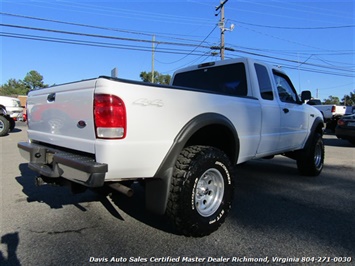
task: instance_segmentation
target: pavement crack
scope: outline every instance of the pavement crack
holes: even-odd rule
[[[82,227],[84,228],[75,229],[71,229],[59,231],[41,231],[31,230],[29,231],[33,233],[40,234],[55,235],[60,234],[75,233],[80,234],[84,231],[88,229],[91,229],[95,227]]]

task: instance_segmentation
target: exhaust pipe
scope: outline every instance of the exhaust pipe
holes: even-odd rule
[[[108,184],[107,186],[114,190],[123,194],[127,196],[128,197],[132,197],[134,193],[132,189],[132,188],[125,186],[119,183],[110,183],[112,184]]]
[[[35,185],[38,186],[48,185],[61,186],[61,182],[60,184],[61,179],[59,178],[51,178],[40,175],[35,177]]]

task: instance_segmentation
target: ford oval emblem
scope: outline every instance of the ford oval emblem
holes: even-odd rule
[[[82,120],[80,120],[77,125],[79,128],[83,128],[86,127],[86,122]]]

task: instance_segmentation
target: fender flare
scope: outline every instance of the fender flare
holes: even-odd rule
[[[215,125],[226,127],[233,135],[234,145],[232,142],[234,152],[230,157],[232,164],[235,164],[238,158],[239,150],[239,138],[236,130],[232,122],[226,117],[220,114],[214,113],[205,113],[197,116],[190,120],[180,131],[175,138],[171,147],[154,176],[154,178],[146,180],[146,205],[147,209],[159,214],[164,214],[169,196],[170,186],[172,176],[176,160],[179,155],[188,142],[195,133],[206,126]]]
[[[310,134],[304,146],[304,148],[308,147],[310,144],[314,136],[317,132],[321,134],[322,137],[323,135],[323,131],[318,129],[320,126],[321,130],[324,126],[323,118],[317,117],[314,121],[310,130]]]
[[[322,128],[324,127],[324,122],[322,118],[321,117],[317,117],[314,121],[310,130],[310,133],[307,139],[303,148],[299,150],[297,150],[290,152],[285,153],[285,156],[295,160],[299,159],[301,157],[305,156],[304,154],[305,152],[311,144],[314,137],[316,133],[322,134],[320,135],[323,136],[323,132]]]

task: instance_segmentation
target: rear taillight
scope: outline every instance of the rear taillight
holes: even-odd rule
[[[127,129],[126,128],[126,109],[123,100],[116,96],[107,94],[95,94],[94,99],[94,117],[96,133],[97,138],[121,139],[125,137]]]
[[[333,113],[336,112],[336,106],[333,105],[331,109],[332,114]]]
[[[338,125],[340,126],[344,126],[345,124],[344,120],[343,119],[339,119],[337,122]]]

